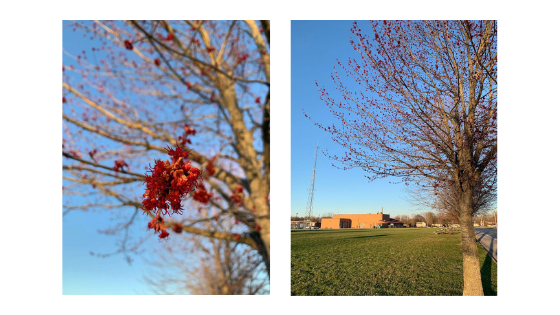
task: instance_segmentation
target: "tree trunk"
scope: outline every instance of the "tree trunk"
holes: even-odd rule
[[[268,274],[270,275],[270,207],[267,199],[269,190],[269,185],[267,181],[252,175],[248,173],[249,184],[251,191],[252,200],[255,208],[253,210],[256,216],[255,222],[259,227],[258,231],[260,240],[261,240],[264,246],[259,247],[258,251],[262,256],[266,266]]]
[[[462,234],[463,267],[463,275],[464,279],[463,296],[483,296],[484,294],[482,286],[478,250],[475,237],[472,215],[472,191],[471,191],[464,194],[463,198],[461,198],[460,211],[460,222]]]
[[[267,269],[268,274],[270,277],[270,219],[268,218],[260,218],[255,221],[261,226],[260,235],[262,240],[264,244],[264,248],[259,249],[259,252],[263,258],[264,261]]]

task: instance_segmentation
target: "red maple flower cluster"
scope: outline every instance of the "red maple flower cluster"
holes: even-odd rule
[[[81,158],[81,154],[78,152],[74,150],[72,150],[68,152],[70,155],[78,158]]]
[[[95,149],[93,150],[88,152],[88,153],[92,160],[93,159],[95,162],[95,157],[94,157],[97,152],[97,150]]]
[[[189,139],[188,138],[189,135],[193,135],[193,137],[196,133],[196,131],[195,129],[190,127],[189,125],[185,124],[184,127],[185,132],[183,136],[179,136],[178,140],[181,145],[183,146],[188,143],[189,144],[191,144],[191,140]]]
[[[160,66],[161,62],[162,61],[158,58],[155,58],[154,61],[154,63],[156,66]]]
[[[200,183],[197,190],[193,193],[193,199],[201,203],[207,204],[212,196],[212,194],[207,191],[205,187],[202,183]]]
[[[165,230],[168,228],[164,225],[164,221],[162,217],[158,216],[152,219],[148,224],[148,229],[154,229],[154,233],[160,233],[159,237],[160,239],[164,239],[168,237],[169,233]]]
[[[209,160],[205,170],[205,176],[203,177],[207,178],[214,175],[216,172],[215,168],[214,167],[214,162],[216,158],[217,157],[214,157]]]
[[[158,40],[163,41],[170,41],[174,39],[175,37],[173,33],[171,32],[166,35],[168,36],[163,36],[162,34],[158,32],[156,35],[158,39]]]
[[[195,38],[192,38],[191,41],[192,44],[193,42],[196,46],[200,47],[200,43],[199,39]]]
[[[127,50],[131,50],[133,49],[133,45],[131,40],[125,40],[124,43],[124,45]]]
[[[246,61],[249,56],[248,54],[242,54],[239,56],[238,57],[236,61],[238,64],[243,62]]]
[[[185,124],[184,127],[185,133],[188,137],[188,135],[194,135],[192,136],[196,135],[196,131],[193,127],[192,129],[188,124]]]
[[[243,196],[243,186],[238,184],[232,196],[230,196],[230,200],[234,202],[238,207],[242,206],[243,202],[242,198]]]
[[[129,167],[129,165],[122,159],[120,160],[116,160],[114,165],[113,168],[114,171],[117,172],[118,172],[120,168],[121,171],[124,171],[124,166]]]
[[[177,213],[182,215],[182,210],[181,199],[190,192],[195,190],[197,186],[197,182],[201,177],[201,171],[197,168],[192,167],[188,159],[189,151],[183,151],[182,147],[178,146],[174,149],[167,147],[168,155],[172,158],[172,162],[157,160],[153,168],[150,166],[151,175],[146,174],[145,182],[146,186],[146,191],[143,196],[144,198],[142,202],[144,211],[153,211],[158,217],[161,213],[170,215],[169,210],[171,208],[171,214]]]

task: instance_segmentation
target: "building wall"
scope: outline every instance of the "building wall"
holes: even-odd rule
[[[340,218],[322,218],[321,221],[321,229],[339,229],[340,227]]]
[[[383,214],[380,213],[376,214],[339,214],[333,215],[333,218],[323,218],[321,222],[321,228],[324,229],[328,228],[335,229],[339,229],[341,225],[341,222],[346,224],[347,221],[350,228],[373,228],[377,226],[387,227],[387,223],[380,222],[383,220],[389,220],[390,218],[389,214]]]

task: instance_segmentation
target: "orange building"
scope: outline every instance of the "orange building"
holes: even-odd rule
[[[321,229],[359,228],[377,228],[378,226],[383,228],[392,227],[402,227],[403,223],[397,220],[390,218],[389,214],[378,213],[374,214],[339,214],[333,215],[333,218],[323,218],[321,221]]]

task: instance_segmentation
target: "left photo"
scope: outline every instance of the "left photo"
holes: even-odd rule
[[[270,289],[270,21],[208,21],[198,20],[176,21],[128,21],[63,21],[62,73],[63,279],[63,295],[123,295],[146,294],[226,295],[268,295]]]

